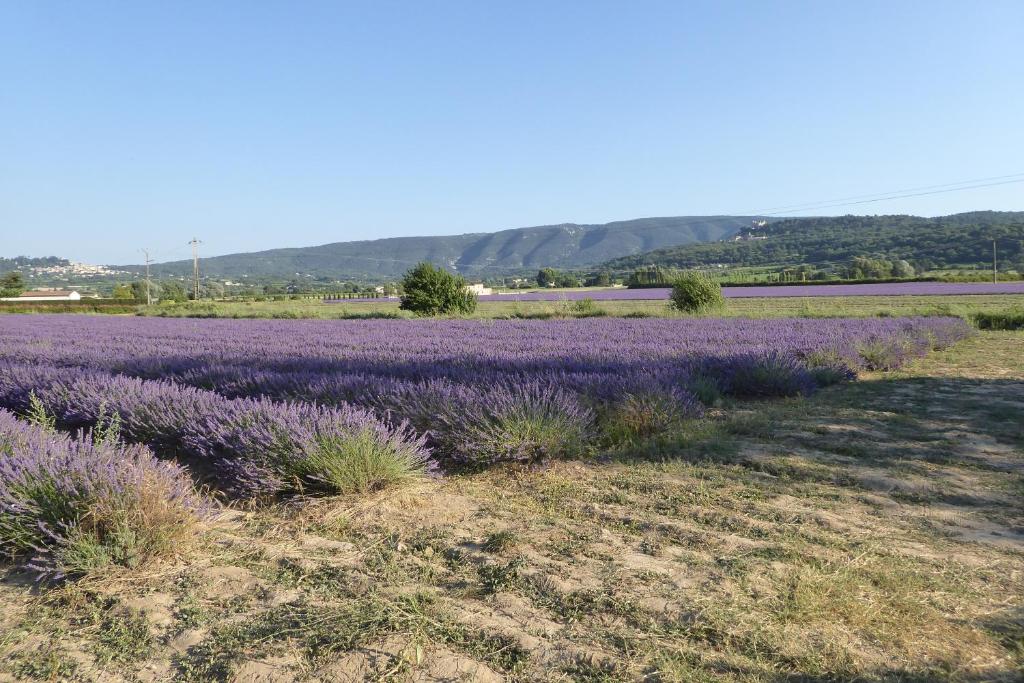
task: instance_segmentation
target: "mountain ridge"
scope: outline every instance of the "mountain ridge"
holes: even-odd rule
[[[398,237],[330,243],[309,247],[288,247],[202,258],[201,268],[204,275],[218,277],[293,277],[297,274],[313,277],[362,280],[394,279],[420,261],[430,261],[473,278],[527,273],[543,267],[582,268],[614,258],[681,244],[719,240],[738,233],[758,216],[680,216],[642,218],[599,224],[567,223],[445,236]],[[153,276],[189,276],[192,271],[191,259],[152,264]],[[143,265],[116,265],[121,270],[143,272]]]

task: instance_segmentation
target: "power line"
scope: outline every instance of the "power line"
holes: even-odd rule
[[[781,211],[773,213],[766,213],[763,215],[778,215],[795,211],[799,211],[815,209],[835,208],[843,206],[851,206],[907,198],[939,194],[973,189],[977,189],[1024,182],[1024,177],[1018,178],[1019,179],[972,185],[947,189],[919,192],[874,198],[870,199],[810,207],[806,209],[796,209],[789,211]]]
[[[853,203],[859,200],[882,201],[886,199],[900,198],[892,195],[899,195],[943,188],[952,188],[948,191],[954,191],[962,189],[972,189],[968,187],[953,187],[964,185],[973,185],[977,183],[985,183],[1010,179],[1019,179],[1024,180],[1024,172],[1005,175],[967,180],[941,184],[915,187],[894,191],[866,194],[827,200],[822,200],[791,205],[773,207],[757,211],[745,212],[741,214],[751,213],[761,215],[772,215],[778,213],[827,207],[818,205],[833,205],[841,206],[840,202],[849,202]],[[1012,180],[1008,182],[1020,182],[1020,180]]]

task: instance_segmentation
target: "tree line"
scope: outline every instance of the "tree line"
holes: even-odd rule
[[[850,216],[792,219],[772,223],[757,232],[766,239],[693,244],[659,250],[608,261],[604,267],[615,272],[631,271],[644,266],[683,269],[699,268],[814,265],[820,267],[861,268],[867,277],[902,277],[894,271],[905,271],[904,263],[916,272],[944,268],[983,268],[991,265],[993,239],[997,245],[1002,270],[1024,271],[1024,212],[977,212],[938,218],[926,218],[911,216]],[[855,266],[854,259],[867,259],[890,264],[880,267],[864,263]],[[834,275],[842,277],[844,273],[835,270]],[[877,275],[888,269],[888,275]]]

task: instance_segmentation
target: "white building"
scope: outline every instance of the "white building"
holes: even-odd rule
[[[4,298],[0,300],[5,301],[23,301],[27,302],[38,301],[77,301],[82,298],[80,293],[76,291],[58,290],[35,290],[22,292],[18,297]]]
[[[474,283],[466,286],[466,290],[470,293],[478,296],[483,295],[489,295],[493,294],[493,289],[486,287],[481,283]]]

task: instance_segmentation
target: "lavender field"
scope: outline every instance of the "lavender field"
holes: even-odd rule
[[[723,295],[727,298],[839,297],[860,296],[896,296],[1024,294],[1024,281],[1016,282],[980,283],[918,282],[825,285],[821,284],[736,287],[722,286]],[[653,288],[637,289],[619,288],[613,289],[580,291],[562,290],[556,292],[536,291],[488,295],[479,297],[481,301],[550,301],[592,299],[596,301],[668,300],[670,288]]]
[[[0,407],[25,415],[38,407],[66,431],[94,429],[115,416],[122,438],[164,456],[202,464],[206,476],[228,495],[250,497],[301,491],[344,492],[384,485],[371,470],[382,461],[408,474],[575,455],[662,433],[724,398],[763,398],[807,395],[824,385],[851,379],[862,369],[891,370],[935,348],[945,348],[968,334],[967,324],[955,318],[725,320],[607,319],[548,321],[250,321],[11,316],[0,324]],[[364,458],[360,477],[352,474],[347,461]]]
[[[1001,637],[976,626],[1020,592],[1016,475],[1004,465],[1019,443],[1020,333],[974,332],[959,318],[598,318],[543,320],[250,320],[0,315],[0,558],[9,581],[0,579],[0,630],[7,670],[38,680],[380,680],[396,669],[430,674],[393,680],[644,680],[645,672],[666,668],[665,648],[694,648],[714,662],[739,662],[767,680],[822,640],[857,636],[836,655],[868,672],[880,658],[915,671],[931,671],[929,659],[903,663],[922,647],[938,647],[984,673],[1000,670],[1005,652]],[[45,610],[23,597],[28,585],[44,585]],[[874,637],[883,628],[913,635],[894,643]],[[970,559],[970,566],[935,560],[951,552]],[[58,643],[36,634],[67,633]],[[760,588],[736,592],[741,581]]]

